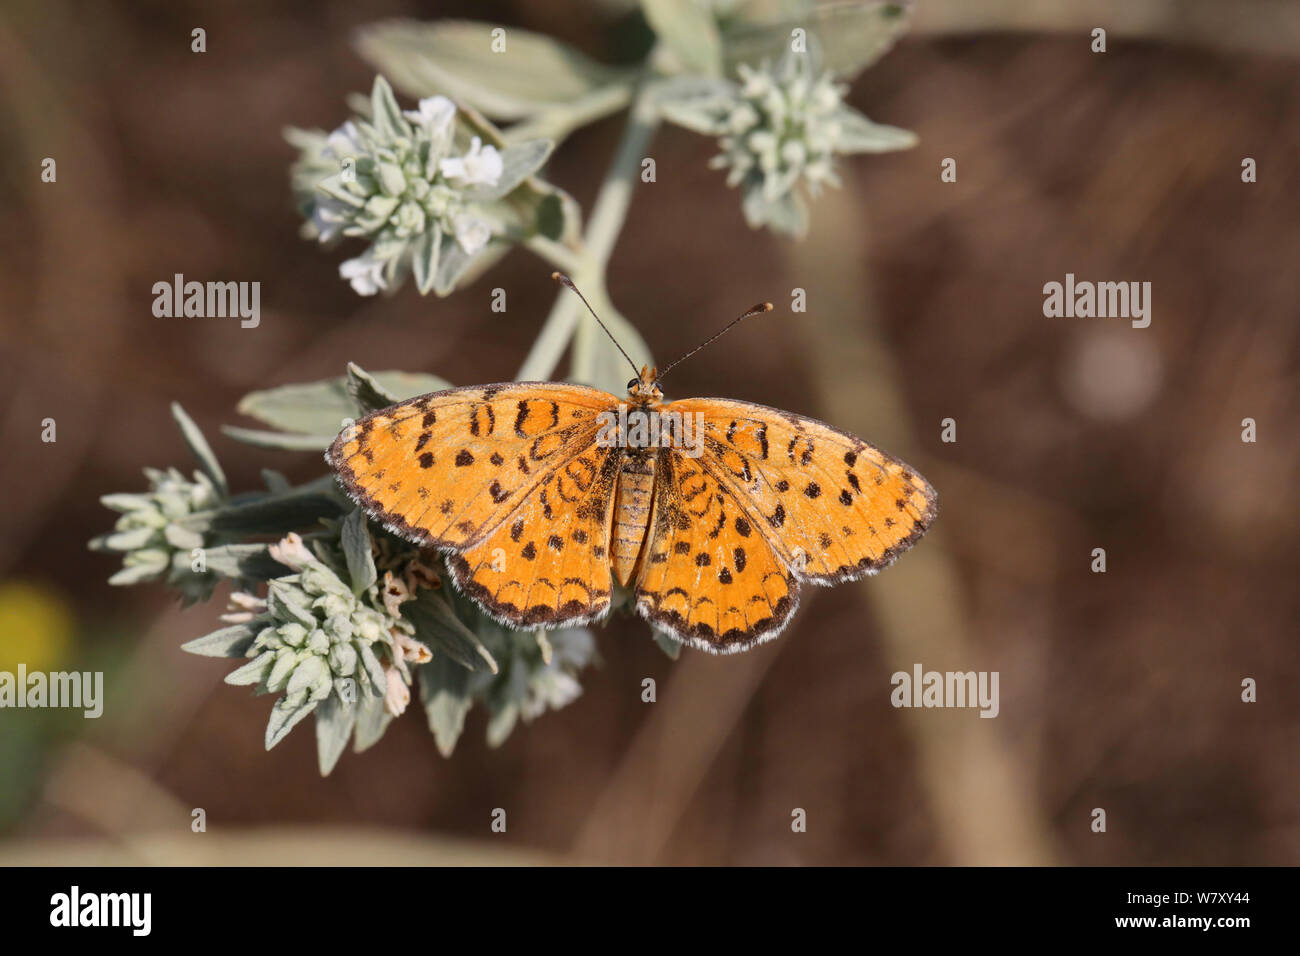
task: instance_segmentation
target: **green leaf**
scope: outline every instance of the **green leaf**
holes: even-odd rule
[[[835,115],[841,129],[836,140],[836,151],[844,153],[880,153],[911,148],[919,141],[914,132],[892,126],[875,123],[857,111],[849,108],[843,108]]]
[[[440,226],[435,225],[417,238],[412,249],[412,261],[413,273],[420,295],[426,295],[433,289],[442,243],[443,234]]]
[[[415,626],[417,638],[435,649],[435,659],[439,650],[464,667],[474,671],[489,671],[495,674],[499,668],[495,658],[474,632],[459,618],[442,592],[438,590],[422,589],[414,600],[401,604],[401,613]]]
[[[334,477],[327,475],[288,494],[264,497],[212,511],[196,513],[176,522],[193,530],[235,535],[262,534],[270,535],[286,533],[316,524],[319,519],[338,517],[344,510],[339,498],[333,491]]]
[[[418,668],[419,688],[429,727],[439,751],[444,758],[450,757],[463,730],[465,719],[474,702],[469,692],[469,670],[454,661],[446,654],[436,654],[432,661]]]
[[[473,256],[468,255],[455,239],[448,238],[444,243],[439,258],[437,272],[434,282],[435,293],[439,296],[446,296],[454,290],[470,268],[476,256],[483,255],[482,251]]]
[[[767,227],[801,240],[807,234],[809,222],[807,207],[803,200],[792,191],[771,202],[764,198],[760,186],[745,190],[742,207],[746,221],[752,228]]]
[[[514,27],[505,28],[505,52],[492,52],[494,24],[461,20],[439,20],[428,24],[409,20],[389,20],[365,26],[357,35],[355,44],[361,56],[407,94],[421,98],[439,94],[498,119],[511,120],[525,117],[550,107],[569,103],[603,86],[628,81],[628,73],[596,63],[572,48],[548,36]]]
[[[335,436],[343,426],[343,421],[356,418],[355,403],[348,391],[346,376],[309,383],[287,385],[248,394],[239,402],[238,411],[267,425],[286,431],[318,436]],[[371,374],[372,378],[387,392],[400,400],[447,388],[445,380],[429,374],[386,371]]]
[[[364,511],[358,506],[343,521],[341,527],[341,543],[352,584],[353,594],[360,595],[377,581],[377,572],[373,558],[372,542]]]
[[[243,658],[255,635],[251,626],[244,624],[238,624],[222,628],[207,635],[190,641],[180,647],[183,651],[202,656]]]
[[[346,385],[348,393],[355,403],[357,414],[362,415],[394,405],[399,400],[372,376],[355,363],[349,362],[347,366]]]
[[[270,750],[283,739],[296,725],[316,708],[319,702],[310,699],[296,706],[289,704],[287,699],[281,699],[274,707],[266,729],[265,740],[265,749]]]
[[[374,692],[378,697],[383,697],[387,688],[387,679],[382,665],[370,645],[360,642],[355,643],[366,674]]]
[[[502,151],[503,172],[495,185],[474,187],[466,191],[468,198],[477,201],[489,201],[499,199],[511,192],[543,166],[552,152],[554,145],[550,140],[536,139],[510,146]]]
[[[678,641],[665,633],[660,631],[655,631],[654,635],[654,639],[659,648],[672,660],[677,660],[680,656],[682,648],[682,644]]]
[[[265,651],[256,658],[226,675],[223,682],[236,686],[256,684],[268,676],[276,660],[276,653],[272,651]]]
[[[270,556],[267,545],[262,543],[222,545],[205,549],[204,556],[207,571],[229,579],[249,579],[264,580],[285,575],[291,571]]]
[[[382,139],[389,140],[400,138],[410,139],[411,132],[388,82],[383,76],[375,76],[371,96],[371,122],[380,133]],[[396,191],[400,193],[405,187],[405,178],[398,169],[396,177],[401,186]]]
[[[188,446],[203,471],[223,498],[229,494],[226,478],[215,456],[199,428],[176,401],[171,406],[172,416],[177,423]]]
[[[688,73],[719,75],[722,68],[722,39],[712,10],[696,0],[641,0],[642,10],[651,26]]]
[[[294,451],[323,451],[331,445],[335,435],[312,435],[241,428],[236,426],[222,426],[222,432],[229,437],[255,447]]]
[[[392,715],[386,711],[382,698],[364,698],[352,705],[357,714],[355,724],[354,752],[360,753],[372,746],[381,738],[392,720]]]
[[[316,734],[319,770],[322,776],[328,776],[338,761],[352,733],[357,717],[357,707],[342,701],[336,693],[332,693],[321,701],[315,711]]]
[[[841,78],[852,78],[882,57],[908,27],[909,4],[897,2],[866,2],[851,0],[818,5],[808,4],[806,10],[780,18],[761,21],[734,21],[724,27],[722,40],[727,73],[733,73],[739,64],[759,65],[765,60],[776,62],[791,49],[792,29],[806,29],[810,53],[820,58],[822,68]]]
[[[656,83],[653,92],[654,99],[663,117],[678,125],[706,135],[719,135],[726,131],[726,117],[739,99],[737,87],[725,79],[690,75],[682,75]]]
[[[519,713],[517,705],[510,703],[492,715],[489,721],[486,734],[488,746],[494,749],[499,747],[508,739],[516,724]]]

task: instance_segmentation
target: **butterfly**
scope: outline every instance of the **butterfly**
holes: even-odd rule
[[[636,611],[655,627],[688,646],[716,653],[740,652],[776,636],[796,612],[801,583],[831,585],[877,573],[918,540],[937,516],[937,493],[916,470],[869,443],[811,418],[747,402],[710,398],[664,402],[657,369],[642,367],[628,385],[626,400],[594,387],[552,382],[513,382],[446,389],[373,411],[343,429],[325,455],[350,497],[393,534],[444,553],[453,582],[495,619],[517,629],[549,628],[590,622],[608,614],[616,586],[633,590]],[[766,302],[733,322],[772,308]]]

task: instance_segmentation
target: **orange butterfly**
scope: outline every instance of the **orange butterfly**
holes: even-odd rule
[[[338,435],[325,456],[352,498],[393,533],[446,553],[454,582],[497,620],[519,629],[588,623],[608,613],[614,583],[634,588],[637,613],[679,641],[708,652],[735,653],[777,636],[797,607],[800,581],[832,585],[879,571],[920,538],[937,514],[937,494],[914,469],[854,436],[794,413],[726,399],[688,399],[664,404],[656,370],[643,368],[628,384],[627,402],[593,387],[547,382],[515,382],[449,389],[408,400],[364,416]],[[765,303],[735,321],[772,307]]]

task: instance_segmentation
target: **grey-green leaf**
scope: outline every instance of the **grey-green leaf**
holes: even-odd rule
[[[846,153],[880,153],[911,148],[919,141],[914,132],[892,126],[875,123],[852,108],[843,108],[836,115],[840,130],[836,142],[836,151]]]
[[[712,10],[697,0],[641,0],[642,9],[651,26],[687,72],[709,75],[720,75],[723,62],[721,35]]]
[[[239,402],[238,411],[267,425],[286,431],[333,438],[342,427],[345,419],[353,419],[356,415],[355,401],[349,393],[345,376],[316,382],[286,385],[248,394]],[[447,388],[449,383],[439,377],[423,373],[384,371],[369,374],[388,394],[400,400]]]
[[[502,151],[503,172],[495,185],[474,187],[466,192],[469,198],[478,201],[491,201],[506,195],[515,189],[528,177],[539,170],[545,164],[555,146],[550,140],[536,139],[510,146]]]
[[[269,673],[277,657],[274,651],[265,651],[248,663],[226,675],[224,682],[228,684],[238,686],[256,684],[263,680]]]
[[[374,745],[381,738],[392,720],[392,715],[386,711],[382,698],[364,698],[351,705],[357,712],[355,724],[354,751],[359,753]]]
[[[359,507],[348,514],[341,524],[341,542],[354,594],[360,595],[377,581],[377,572],[373,558],[372,541],[364,511]]]
[[[288,704],[287,699],[281,699],[274,707],[266,729],[265,746],[268,751],[282,740],[296,725],[316,708],[319,702],[310,699],[296,706]]]
[[[222,426],[222,432],[229,437],[255,447],[294,451],[323,451],[333,442],[335,435],[313,435],[242,428],[235,426]]]
[[[414,600],[406,602],[401,606],[401,613],[415,626],[417,638],[434,648],[436,660],[440,651],[464,667],[474,671],[489,671],[495,674],[498,669],[497,661],[475,633],[459,618],[440,590],[422,589]]]
[[[841,78],[852,78],[882,57],[907,28],[909,4],[905,2],[866,2],[851,0],[817,5],[807,3],[807,9],[782,18],[762,21],[734,20],[723,28],[723,50],[727,70],[730,74],[741,63],[757,65],[765,60],[777,61],[790,49],[793,28],[806,30],[810,52],[818,53],[822,68]]]
[[[315,712],[316,733],[319,769],[322,776],[327,776],[333,769],[346,746],[357,719],[357,705],[343,702],[336,693],[332,693],[318,704]]]
[[[504,52],[493,52],[493,23],[445,19],[427,23],[406,20],[389,20],[365,26],[357,35],[355,44],[362,57],[391,79],[398,88],[413,96],[424,97],[440,94],[498,119],[519,119],[555,105],[567,104],[605,85],[627,82],[627,72],[601,65],[553,38],[516,27],[503,28]]]
[[[201,656],[239,658],[243,658],[254,638],[254,630],[245,623],[226,627],[190,641],[182,645],[181,650]]]
[[[459,281],[470,268],[476,257],[483,255],[484,250],[472,256],[466,253],[458,242],[449,237],[444,242],[440,255],[434,285],[435,293],[439,296],[445,296],[454,291]],[[491,243],[487,248],[492,248]]]
[[[660,112],[670,122],[706,135],[719,135],[726,130],[725,118],[739,98],[737,87],[729,81],[720,78],[691,75],[681,75],[662,81],[654,87],[653,95]]]
[[[204,473],[223,497],[227,496],[229,492],[226,478],[215,456],[199,428],[177,402],[173,402],[171,407],[172,416],[177,423],[190,450]]]
[[[436,225],[431,229],[427,230],[418,237],[412,247],[412,262],[413,274],[420,294],[425,295],[432,290],[437,271],[438,261],[442,245],[442,228]]]
[[[471,708],[473,700],[469,692],[469,671],[445,654],[436,654],[432,661],[418,668],[420,693],[430,730],[434,736],[437,748],[443,757],[450,757],[463,730],[465,718]]]
[[[663,632],[657,631],[654,634],[654,638],[657,645],[670,659],[677,660],[680,656],[683,644]]]

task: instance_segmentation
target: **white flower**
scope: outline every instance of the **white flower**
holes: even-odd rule
[[[474,255],[482,249],[492,237],[491,228],[488,223],[467,213],[458,213],[452,219],[452,231],[457,241],[467,255]]]
[[[361,152],[363,148],[359,136],[357,128],[352,121],[347,121],[331,133],[327,138],[324,152],[334,158],[342,158],[355,155]]]
[[[295,532],[291,532],[280,541],[268,546],[268,551],[271,557],[276,561],[295,571],[301,571],[306,567],[316,563],[316,558],[303,542],[300,536]],[[231,601],[235,604],[236,595],[232,595]]]
[[[456,109],[452,101],[442,96],[435,96],[419,100],[417,110],[402,111],[405,118],[423,127],[436,139],[446,136],[450,132]]]
[[[342,262],[339,267],[339,273],[342,278],[349,280],[352,287],[358,294],[367,296],[376,294],[380,290],[386,288],[386,281],[383,275],[385,262],[364,255]]]
[[[496,185],[503,172],[503,163],[501,155],[497,149],[490,145],[484,147],[479,137],[473,137],[469,152],[463,156],[443,159],[440,164],[440,171],[445,178],[458,181],[458,185]]]

